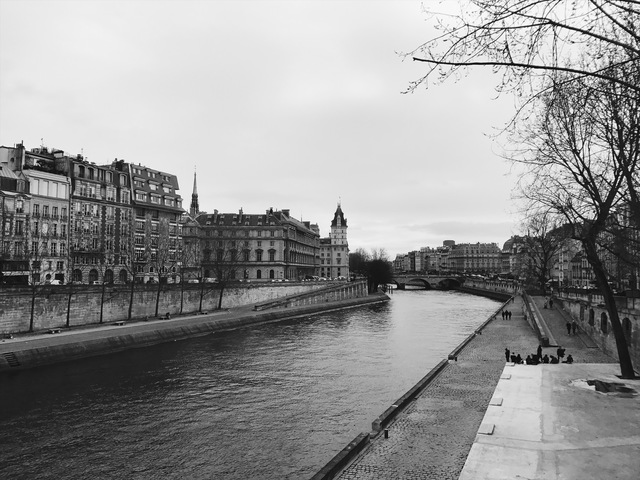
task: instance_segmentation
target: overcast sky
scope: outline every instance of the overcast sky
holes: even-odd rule
[[[0,143],[8,147],[23,141],[27,148],[43,145],[73,154],[81,153],[97,164],[110,164],[114,157],[178,175],[184,208],[189,209],[194,173],[197,168],[200,209],[206,211],[262,213],[269,208],[289,209],[294,217],[316,223],[325,237],[339,200],[347,219],[350,250],[385,248],[391,257],[425,246],[437,247],[445,240],[504,243],[517,229],[518,220],[510,200],[513,179],[491,135],[508,121],[514,110],[511,98],[495,96],[496,77],[488,71],[475,71],[461,80],[403,95],[410,82],[423,74],[426,65],[400,57],[434,35],[420,1],[268,1],[117,1],[0,0]]]

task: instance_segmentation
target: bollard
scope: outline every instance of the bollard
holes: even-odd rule
[[[384,432],[384,438],[386,439],[390,438],[389,437],[388,429],[385,429]]]

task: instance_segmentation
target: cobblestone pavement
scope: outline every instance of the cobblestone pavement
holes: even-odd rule
[[[371,441],[370,445],[336,478],[343,480],[367,480],[380,479],[407,480],[428,479],[441,480],[458,479],[494,391],[505,365],[504,348],[508,347],[512,352],[519,353],[524,357],[535,352],[538,345],[538,338],[522,316],[522,299],[518,296],[514,302],[504,306],[513,313],[511,320],[504,320],[499,316],[487,325],[460,353],[456,362],[452,361],[398,417],[388,428],[389,438],[379,435]],[[614,361],[596,349],[588,348],[576,338],[574,346],[566,342],[568,352],[581,361],[608,363]],[[555,353],[555,347],[544,349],[546,353]],[[548,310],[540,310],[545,317]]]

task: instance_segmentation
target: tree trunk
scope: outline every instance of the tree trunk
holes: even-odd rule
[[[184,313],[183,312],[184,300],[184,284],[185,286],[184,278],[184,272],[185,271],[181,270],[180,275],[180,288],[181,292],[180,307],[180,314]]]
[[[158,286],[156,300],[155,312],[155,316],[156,318],[158,317],[159,309],[159,302],[161,290],[161,285],[162,287],[161,281],[160,274],[158,277]]]
[[[609,284],[607,275],[603,265],[598,256],[595,240],[583,239],[582,241],[587,258],[593,269],[596,280],[596,284],[603,295],[614,335],[617,349],[621,372],[621,377],[625,379],[635,378],[635,374],[632,363],[623,329],[619,317],[613,293]]]
[[[103,311],[105,292],[106,286],[103,280],[102,286],[101,299],[100,312],[100,316],[99,323],[102,324],[103,322]]]
[[[224,289],[224,285],[222,283],[220,286],[220,291],[218,305],[218,309],[221,309],[223,294]]]
[[[71,302],[73,294],[73,290],[74,288],[72,283],[70,286],[69,284],[69,289],[67,305],[66,326],[68,329],[70,326],[70,316]]]
[[[31,310],[30,315],[30,319],[29,332],[33,332],[34,328],[34,319],[35,299],[36,296],[35,287],[32,288]]]
[[[202,313],[202,308],[204,293],[204,283],[202,282],[203,278],[201,276],[200,291],[199,308],[199,312]]]
[[[130,300],[130,301],[128,313],[128,320],[131,320],[132,316],[132,310],[134,294],[135,280],[135,276],[134,274],[131,281]]]

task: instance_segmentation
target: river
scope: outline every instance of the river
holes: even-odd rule
[[[395,292],[387,303],[274,323],[95,358],[0,375],[0,478],[23,479],[106,479],[113,478],[142,479],[308,479],[359,433],[370,431],[372,421],[399,398],[498,308],[497,301],[455,292],[412,290]]]

